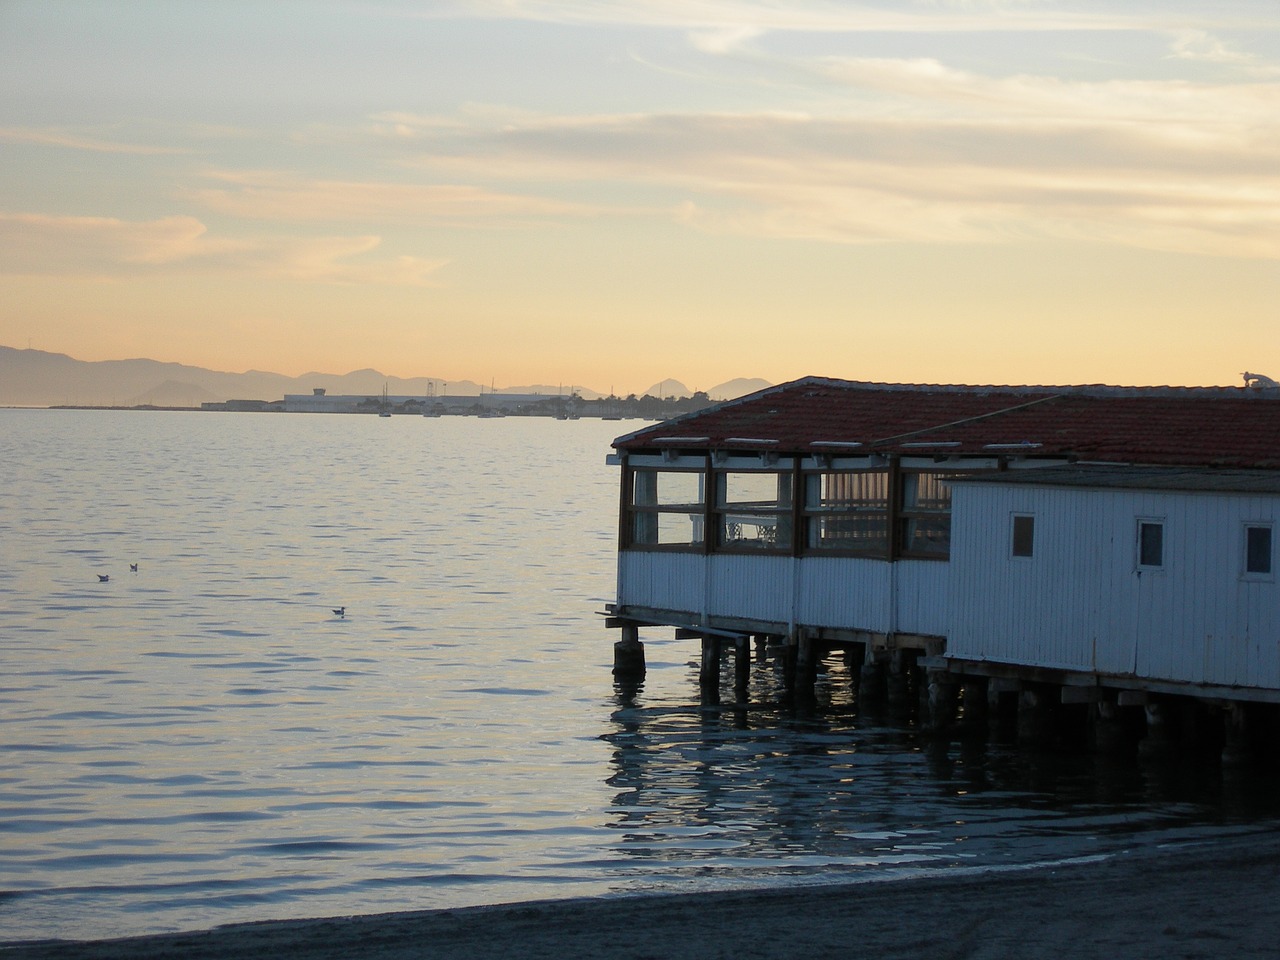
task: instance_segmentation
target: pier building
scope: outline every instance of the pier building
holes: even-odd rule
[[[662,626],[701,642],[703,691],[718,698],[722,650],[734,650],[734,687],[744,696],[753,643],[777,648],[792,695],[805,697],[823,660],[839,652],[857,669],[860,701],[923,704],[922,722],[939,731],[1009,715],[1030,739],[1063,712],[1082,720],[1088,737],[1105,740],[1112,722],[1153,747],[1162,737],[1200,726],[1206,710],[1227,753],[1239,745],[1252,705],[1280,705],[1280,589],[1274,573],[1274,525],[1280,517],[1280,388],[1260,377],[1239,388],[936,386],[864,383],[810,377],[618,437],[611,460],[621,467],[617,596],[606,621],[623,632],[614,656],[620,676],[644,669],[641,627]]]

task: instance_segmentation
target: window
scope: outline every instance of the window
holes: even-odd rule
[[[639,546],[700,547],[704,541],[705,513],[704,476],[701,471],[669,471],[644,469],[633,472],[630,511],[630,543]]]
[[[902,474],[902,532],[901,549],[904,554],[945,559],[949,556],[951,492],[945,480],[955,474],[921,472]]]
[[[1138,567],[1158,568],[1163,566],[1163,523],[1154,521],[1139,521],[1138,528]]]
[[[725,472],[716,474],[717,545],[734,548],[790,552],[792,545],[793,476],[789,473],[768,472]]]
[[[1272,529],[1270,525],[1247,525],[1245,529],[1245,574],[1268,575],[1272,574]]]
[[[849,471],[808,474],[806,478],[806,545],[810,548],[827,551],[843,551],[880,557],[887,556],[889,527],[888,474],[885,470],[870,471]]]
[[[1014,515],[1012,519],[1012,542],[1011,553],[1013,557],[1029,558],[1033,556],[1034,542],[1034,515]]]

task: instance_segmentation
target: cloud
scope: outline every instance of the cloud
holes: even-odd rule
[[[1061,7],[1038,0],[945,0],[941,2],[849,3],[836,0],[798,0],[789,4],[772,0],[514,0],[455,0],[416,15],[426,18],[463,17],[479,19],[523,20],[563,24],[670,28],[694,32],[739,28],[751,31],[747,36],[765,32],[970,31],[1131,29],[1139,25],[1186,20],[1185,16],[1176,18],[1159,10],[1121,14],[1111,10],[1088,11]]]
[[[15,275],[124,279],[161,272],[222,273],[311,282],[362,283],[397,285],[428,285],[447,260],[403,256],[377,258],[370,256],[382,245],[380,237],[212,237],[203,223],[190,216],[176,216],[147,221],[21,213],[0,215],[0,247],[7,252],[0,264],[0,272]]]
[[[45,146],[52,146],[75,150],[102,153],[145,155],[168,155],[185,154],[193,151],[182,148],[123,143],[83,136],[56,129],[10,128],[0,128],[0,141]]]
[[[382,222],[394,221],[515,222],[570,216],[575,217],[592,216],[598,211],[591,206],[513,193],[500,193],[465,184],[413,184],[312,179],[267,171],[214,171],[207,177],[220,185],[187,191],[186,197],[216,212],[249,219],[289,221]]]
[[[688,113],[486,118],[478,113],[443,120],[396,115],[406,148],[419,151],[420,162],[459,182],[553,184],[561,192],[582,184],[615,184],[617,196],[661,197],[665,215],[698,229],[774,237],[808,237],[840,242],[896,241],[987,242],[1029,237],[1063,237],[1211,254],[1274,257],[1280,250],[1280,82],[1194,83],[1186,79],[1087,81],[1023,74],[987,78],[930,58],[826,58],[808,63],[809,71],[849,93],[826,100],[827,113]],[[646,208],[618,206],[613,215],[645,215]]]
[[[1254,54],[1239,50],[1230,44],[1204,30],[1193,29],[1181,31],[1175,36],[1170,52],[1170,58],[1234,67],[1249,75],[1265,78],[1280,77],[1280,67],[1266,62]]]

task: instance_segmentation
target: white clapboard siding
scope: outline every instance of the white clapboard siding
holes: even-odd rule
[[[1260,495],[975,483],[954,488],[947,656],[1177,681],[1280,689],[1280,592],[1275,579],[1244,576],[1244,531],[1248,522],[1270,522],[1280,516],[1280,497]],[[1137,564],[1137,525],[1141,518],[1163,522],[1163,567],[1141,571]],[[1015,512],[1035,516],[1034,557],[1011,557],[1011,525]]]

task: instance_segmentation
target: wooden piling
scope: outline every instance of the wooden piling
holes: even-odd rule
[[[929,708],[926,723],[927,729],[936,734],[946,733],[952,729],[956,719],[959,700],[960,685],[955,678],[942,670],[930,670],[927,675],[928,681],[928,702]]]
[[[910,700],[912,683],[912,674],[915,664],[915,651],[899,648],[891,653],[885,674],[885,694],[887,706],[894,714],[907,715],[912,712],[912,705]]]
[[[741,636],[734,639],[735,651],[735,680],[734,684],[735,694],[740,699],[744,699],[749,687],[751,658],[752,658],[751,641],[748,636]]]
[[[1247,714],[1245,704],[1236,702],[1228,704],[1222,711],[1224,741],[1221,753],[1221,761],[1224,766],[1237,766],[1246,762],[1249,758]]]
[[[643,643],[639,640],[638,625],[622,625],[621,630],[621,639],[614,643],[614,659],[613,674],[619,681],[633,681],[643,679],[646,672],[645,656]]]
[[[970,737],[985,733],[988,725],[988,716],[989,698],[987,677],[970,677],[965,679],[962,693],[963,715],[963,732]]]
[[[704,696],[718,697],[720,677],[720,638],[713,635],[703,635],[701,639],[701,662],[699,678],[699,684]]]
[[[858,693],[858,709],[868,708],[875,709],[883,706],[887,695],[886,673],[887,669],[886,663],[877,659],[869,651],[860,670]]]
[[[1028,686],[1019,693],[1017,719],[1017,738],[1020,743],[1037,746],[1047,745],[1052,740],[1052,702],[1044,690]]]
[[[1165,705],[1158,700],[1150,699],[1144,706],[1146,725],[1146,735],[1138,744],[1139,755],[1146,759],[1168,759],[1176,753],[1176,744],[1170,727],[1168,715]]]
[[[796,653],[794,677],[794,692],[797,700],[808,702],[814,700],[817,674],[817,664],[819,657],[816,643],[810,634],[801,630],[794,639]]]
[[[1113,757],[1131,754],[1134,745],[1123,721],[1118,703],[1113,699],[1104,698],[1097,701],[1094,707],[1092,719],[1092,737],[1094,749],[1101,755]]]

